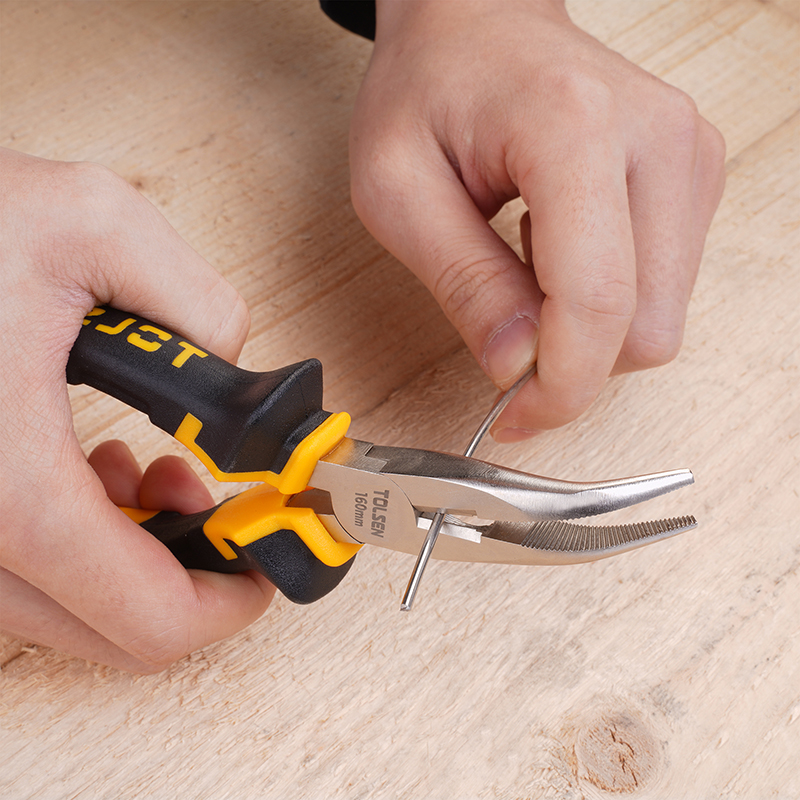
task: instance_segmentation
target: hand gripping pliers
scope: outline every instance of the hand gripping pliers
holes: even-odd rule
[[[696,526],[693,516],[613,526],[589,526],[573,520],[626,507],[692,483],[692,472],[683,470],[597,483],[576,483],[535,476],[466,457],[425,450],[377,445],[348,438],[349,415],[322,410],[322,368],[314,359],[269,372],[249,372],[236,367],[160,325],[111,307],[96,307],[86,317],[67,364],[68,382],[90,385],[149,415],[150,420],[193,452],[217,480],[260,484],[206,511],[184,516],[170,511],[123,509],[128,516],[163,542],[185,567],[231,573],[254,569],[266,575],[288,599],[298,603],[314,602],[336,587],[349,570],[360,547],[369,544],[415,555],[435,521],[441,529],[432,556],[445,560],[535,565],[569,564],[599,559],[658,541]]]

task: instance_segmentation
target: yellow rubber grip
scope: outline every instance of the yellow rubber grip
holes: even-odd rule
[[[286,507],[288,497],[270,486],[257,486],[238,495],[220,506],[203,526],[205,535],[226,559],[231,560],[237,557],[235,552],[228,544],[226,539],[242,547],[279,530],[292,530],[299,536],[317,558],[328,566],[335,567],[342,565],[357,553],[361,545],[337,542],[333,539],[312,510],[306,508]]]
[[[187,413],[173,437],[195,454],[217,481],[252,482],[258,481],[269,484],[285,495],[297,494],[308,487],[308,483],[319,459],[333,449],[346,435],[350,422],[350,417],[347,413],[342,412],[333,414],[302,440],[295,449],[280,473],[268,471],[225,473],[221,471],[206,452],[197,444],[196,439],[202,428],[202,421]]]

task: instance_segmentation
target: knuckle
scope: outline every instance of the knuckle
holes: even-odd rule
[[[560,73],[554,82],[553,87],[561,105],[566,109],[573,124],[580,128],[603,129],[611,126],[617,110],[617,98],[612,88],[600,77],[582,70],[570,69]]]
[[[231,286],[230,292],[233,294],[233,300],[232,307],[227,316],[226,325],[234,340],[243,342],[246,338],[250,328],[251,320],[250,310],[244,298]]]
[[[223,279],[218,279],[212,275],[214,290],[213,297],[199,297],[198,302],[198,308],[195,313],[211,314],[214,318],[219,320],[217,329],[212,335],[215,339],[238,338],[244,339],[248,333],[251,319],[249,309],[246,302],[233,285]]]
[[[205,308],[201,311],[209,318],[214,318],[219,320],[215,330],[210,331],[210,340],[215,343],[220,343],[226,346],[230,343],[234,343],[239,349],[244,343],[250,328],[250,312],[244,299],[231,284],[223,283],[213,297],[213,309]]]
[[[547,429],[557,428],[575,421],[590,407],[600,392],[601,386],[587,379],[582,380],[573,378],[565,385],[563,377],[551,385],[546,386],[542,404],[542,416],[536,420],[537,426]]]
[[[161,630],[147,630],[126,644],[124,649],[135,658],[149,671],[156,672],[164,670],[185,656],[192,649],[188,646],[186,633],[175,626]]]
[[[638,331],[631,335],[624,348],[624,356],[632,366],[638,369],[647,369],[662,366],[670,362],[676,358],[681,348],[683,337],[682,329],[674,327],[651,327],[644,331]]]
[[[108,168],[91,162],[59,164],[57,180],[53,185],[48,200],[56,211],[60,224],[57,229],[64,238],[71,237],[83,242],[92,243],[109,239],[136,211],[138,194],[130,185]]]
[[[691,96],[681,90],[673,89],[671,93],[671,101],[670,116],[674,124],[687,129],[696,131],[699,125],[700,117],[696,103]]]
[[[406,197],[413,196],[415,179],[414,172],[410,165],[406,142],[400,136],[380,134],[374,139],[358,147],[350,146],[351,176],[350,188],[351,202],[356,213],[369,229],[372,222],[380,222],[380,215],[393,207],[400,209]]]
[[[484,258],[475,260],[461,258],[448,261],[437,277],[431,289],[448,319],[460,327],[468,327],[473,323],[483,310],[481,299],[487,295],[488,287],[502,276],[505,270],[497,259]]]
[[[726,152],[726,145],[724,137],[716,127],[702,119],[699,134],[699,160],[701,168],[709,175],[720,179],[724,176]]]
[[[83,161],[79,162],[64,162],[60,165],[69,184],[77,189],[84,188],[91,191],[107,183],[111,183],[122,180],[111,170],[96,162]]]
[[[657,112],[660,130],[674,143],[685,146],[689,151],[694,151],[697,146],[703,120],[693,99],[686,93],[673,87],[668,87],[667,97],[662,97]]]
[[[104,166],[90,162],[64,163],[64,176],[62,202],[69,202],[76,205],[83,211],[92,211],[98,217],[105,216],[109,210],[114,209],[121,204],[127,205],[134,190],[118,175]]]
[[[356,214],[366,227],[370,229],[370,219],[374,213],[375,206],[380,190],[378,182],[373,175],[368,177],[362,172],[357,173],[353,170],[351,176],[350,201]]]
[[[705,155],[711,160],[720,166],[724,165],[726,156],[726,142],[721,132],[712,124],[704,121],[702,128],[702,144]]]
[[[636,292],[634,286],[622,279],[607,275],[601,277],[596,273],[592,273],[589,280],[581,288],[578,300],[572,302],[572,315],[590,328],[602,335],[628,327],[636,312]]]
[[[126,615],[130,624],[129,637],[119,645],[146,668],[155,671],[163,670],[193,651],[192,619],[198,611],[197,597],[191,589],[174,587],[169,596],[159,606],[159,611],[155,613],[152,607],[127,608]]]
[[[596,396],[596,392],[591,392],[590,396],[583,396],[577,391],[572,393],[568,396],[560,399],[558,403],[554,408],[550,427],[560,427],[575,421],[589,408]]]

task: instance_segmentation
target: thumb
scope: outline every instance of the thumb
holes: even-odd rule
[[[532,364],[536,356],[539,315],[543,297],[532,268],[524,264],[513,250],[490,226],[443,156],[441,164],[377,175],[361,168],[358,162],[354,165],[352,193],[354,207],[368,230],[418,277],[433,295],[485,371],[499,388],[507,387]]]

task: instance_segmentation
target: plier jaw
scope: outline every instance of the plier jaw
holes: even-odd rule
[[[571,521],[628,507],[691,484],[695,478],[688,469],[603,482],[577,483],[531,475],[467,457],[430,451],[380,446],[347,438],[319,462],[309,482],[317,489],[294,497],[292,504],[311,506],[336,541],[371,545],[406,553],[418,553],[435,513],[442,508],[446,512],[441,535],[433,551],[433,557],[444,560],[520,564],[565,564],[596,560],[658,541],[696,526],[696,521],[690,516],[648,522],[608,526],[577,524]]]

